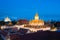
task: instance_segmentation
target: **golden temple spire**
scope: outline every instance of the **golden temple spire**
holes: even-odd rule
[[[38,12],[36,12],[35,19],[38,20],[39,20]]]
[[[38,12],[37,11],[35,16],[38,16]]]

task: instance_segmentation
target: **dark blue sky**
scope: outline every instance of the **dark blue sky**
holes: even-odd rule
[[[41,19],[48,20],[46,19],[50,20],[51,19],[60,20],[59,17],[60,19],[60,0],[0,0],[0,19],[2,19],[6,17],[7,16],[8,16],[12,19],[16,19],[21,18],[19,19],[24,18],[29,20],[33,19],[37,11]]]

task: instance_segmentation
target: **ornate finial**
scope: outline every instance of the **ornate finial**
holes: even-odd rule
[[[38,12],[36,12],[35,19],[39,19]]]
[[[37,11],[35,16],[38,16],[38,12]]]

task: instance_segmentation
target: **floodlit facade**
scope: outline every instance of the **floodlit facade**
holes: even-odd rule
[[[29,23],[29,25],[37,26],[41,26],[44,25],[44,21],[43,20],[39,20],[39,17],[37,12],[33,21],[32,19]]]
[[[8,17],[7,16],[4,20],[4,22],[11,22],[10,18]]]

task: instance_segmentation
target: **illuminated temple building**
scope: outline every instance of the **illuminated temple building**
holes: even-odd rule
[[[4,22],[11,22],[10,18],[8,17],[7,16],[4,20]]]
[[[37,12],[34,19],[35,20],[31,20],[28,25],[24,25],[24,28],[26,28],[34,32],[36,32],[40,30],[46,31],[44,30],[50,30],[50,27],[45,25],[43,20],[40,20]]]
[[[29,25],[38,26],[43,26],[44,25],[44,21],[43,20],[39,20],[38,12],[37,14],[36,12],[35,19],[30,21],[29,24]]]

